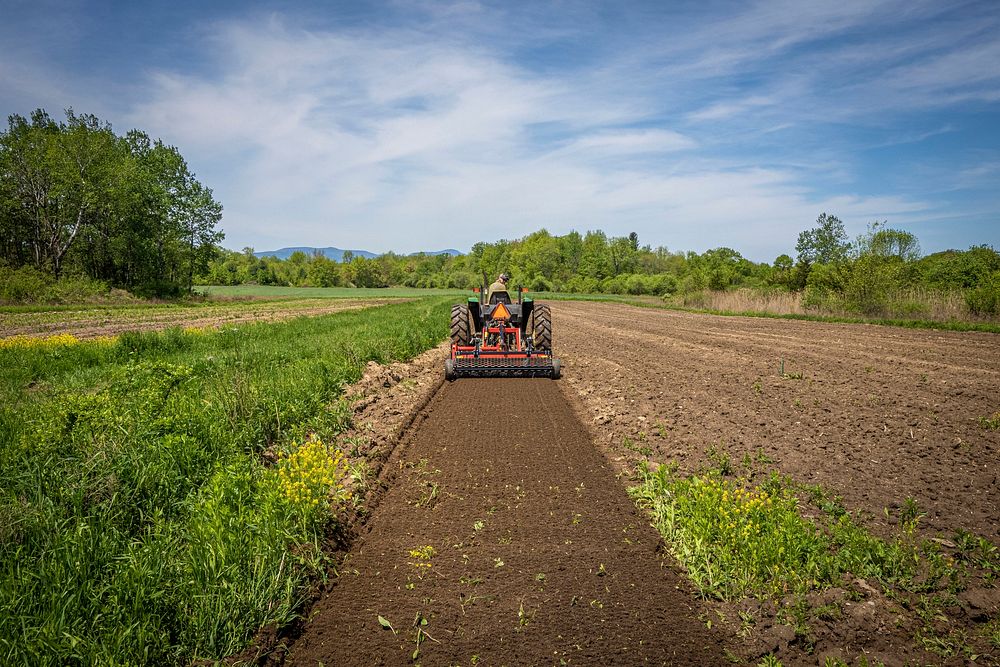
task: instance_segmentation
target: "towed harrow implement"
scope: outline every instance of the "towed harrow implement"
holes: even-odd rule
[[[476,289],[477,296],[468,298],[466,303],[453,305],[451,315],[451,353],[445,364],[446,378],[450,380],[462,377],[546,377],[557,379],[561,376],[561,361],[551,355],[551,314],[548,304],[535,304],[532,298],[524,296],[524,290],[519,288],[517,301],[513,303],[507,291],[494,290],[487,296],[484,290]]]

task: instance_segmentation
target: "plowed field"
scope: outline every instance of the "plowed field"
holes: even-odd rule
[[[564,360],[567,380],[586,407],[589,421],[600,428],[602,441],[626,460],[640,458],[636,449],[648,447],[655,461],[675,460],[686,470],[696,469],[711,446],[736,461],[762,450],[782,472],[804,482],[818,483],[843,496],[849,509],[862,509],[884,519],[884,508],[896,508],[909,496],[927,513],[923,526],[945,532],[961,528],[977,531],[1000,543],[1000,431],[984,429],[978,420],[1000,411],[1000,335],[919,330],[880,326],[705,315],[603,304],[560,303],[555,311],[558,350]]]
[[[898,533],[901,507],[908,498],[924,513],[918,536],[939,539],[947,557],[955,555],[949,538],[960,528],[1000,544],[999,431],[985,428],[979,419],[1000,410],[1000,337],[995,335],[689,314],[611,304],[553,303],[555,349],[564,361],[564,380],[463,380],[442,385],[390,460],[382,480],[388,487],[331,586],[311,609],[308,621],[284,658],[284,664],[711,664],[774,653],[787,665],[877,659],[889,664],[963,664],[973,645],[989,649],[988,631],[998,616],[999,590],[981,579],[969,579],[956,594],[936,599],[936,619],[922,618],[919,606],[883,595],[876,582],[852,581],[807,601],[828,611],[793,629],[786,600],[749,600],[724,604],[699,599],[653,529],[624,493],[636,462],[677,462],[682,475],[721,457],[738,463],[749,458],[800,483],[818,484],[843,498],[844,506],[877,535]],[[932,631],[954,643],[928,644]],[[979,656],[979,662],[994,664],[995,652]],[[740,628],[740,618],[754,618],[752,626]]]

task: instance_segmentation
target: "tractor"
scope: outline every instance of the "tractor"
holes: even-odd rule
[[[484,286],[473,290],[476,296],[468,297],[467,302],[452,306],[450,323],[451,351],[445,362],[445,376],[449,380],[465,377],[543,377],[558,379],[561,374],[561,361],[553,357],[551,350],[552,337],[551,317],[549,305],[536,303],[531,297],[527,297],[523,288],[517,288],[517,301],[513,301],[508,291],[495,289],[487,295],[484,274]]]

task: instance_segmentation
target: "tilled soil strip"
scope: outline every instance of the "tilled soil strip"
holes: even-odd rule
[[[369,533],[356,541],[332,589],[311,608],[311,620],[291,649],[286,664],[317,665],[479,664],[486,665],[575,664],[719,664],[724,661],[721,643],[706,630],[693,597],[659,551],[660,538],[640,515],[553,381],[552,380],[462,380],[443,386],[426,410],[427,417],[415,431],[397,463],[401,472],[367,525]]]

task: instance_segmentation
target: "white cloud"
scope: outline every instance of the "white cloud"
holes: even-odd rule
[[[151,77],[145,99],[132,109],[131,120],[181,147],[227,207],[224,223],[230,246],[333,245],[404,251],[441,247],[466,247],[483,238],[515,237],[545,226],[554,232],[600,227],[615,235],[637,230],[645,241],[677,248],[735,247],[751,256],[770,259],[775,247],[786,248],[821,208],[836,209],[840,215],[901,214],[926,207],[896,198],[817,200],[788,169],[731,168],[693,155],[700,142],[652,117],[654,106],[641,92],[623,96],[622,81],[611,74],[616,67],[555,78],[532,73],[481,47],[405,30],[362,33],[304,31],[272,18],[261,23],[219,24],[211,43],[210,75],[160,71]],[[735,102],[714,104],[693,115],[698,120],[717,119],[770,105],[770,97],[750,95]]]

